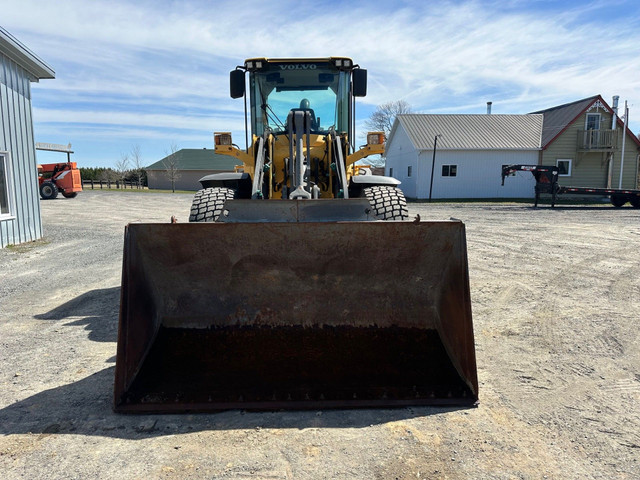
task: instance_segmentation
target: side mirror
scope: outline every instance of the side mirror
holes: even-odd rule
[[[367,92],[367,69],[354,69],[352,72],[352,92],[353,96],[358,97],[362,97],[366,96]]]
[[[245,71],[237,69],[230,72],[230,96],[235,99],[243,97],[245,93]]]

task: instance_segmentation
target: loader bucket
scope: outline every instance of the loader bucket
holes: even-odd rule
[[[458,221],[420,222],[361,221],[357,222],[146,224],[131,224],[126,227],[116,368],[114,408],[119,412],[174,412],[237,409],[267,410],[284,408],[309,409],[422,405],[475,405],[478,392],[464,225]]]

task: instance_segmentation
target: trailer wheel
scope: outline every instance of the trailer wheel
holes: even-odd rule
[[[55,199],[58,194],[58,189],[56,185],[52,182],[45,182],[41,184],[39,189],[41,197],[44,200]]]
[[[189,222],[215,222],[222,213],[224,205],[227,199],[232,199],[236,197],[236,190],[227,188],[217,187],[212,187],[199,190],[195,195],[192,204],[189,218]]]
[[[631,204],[634,208],[640,208],[640,196],[633,195],[629,197],[629,200]]]
[[[77,192],[70,192],[68,193],[62,192],[62,195],[66,198],[75,198],[77,196]]]
[[[362,196],[366,196],[373,209],[375,214],[380,218],[384,220],[403,220],[408,218],[408,211],[405,197],[402,191],[396,187],[388,186],[371,186],[363,189]]]
[[[626,203],[628,199],[625,195],[615,194],[616,195],[611,195],[610,200],[613,206],[617,208],[622,206]]]

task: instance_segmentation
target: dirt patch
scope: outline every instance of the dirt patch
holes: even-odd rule
[[[111,410],[124,225],[129,222],[169,222],[173,214],[182,222],[187,221],[191,195],[84,192],[76,198],[41,202],[45,239],[32,246],[0,250],[0,468],[4,478],[317,478],[378,479],[441,478],[536,479],[541,478],[634,479],[640,470],[640,342],[636,324],[640,307],[640,211],[631,208],[587,207],[532,208],[523,204],[410,204],[410,213],[425,219],[461,218],[466,224],[480,392],[478,409],[416,408],[253,413],[240,411],[195,415],[116,415]]]

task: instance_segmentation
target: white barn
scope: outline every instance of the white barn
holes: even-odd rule
[[[543,115],[536,114],[522,115],[453,115],[403,114],[397,116],[386,146],[385,174],[396,178],[402,182],[401,188],[407,198],[420,199],[432,199],[511,198],[533,198],[535,181],[532,175],[523,175],[513,178],[501,186],[501,169],[503,165],[516,164],[539,164]],[[434,161],[434,143],[436,143],[435,154],[435,167],[432,172]]]

